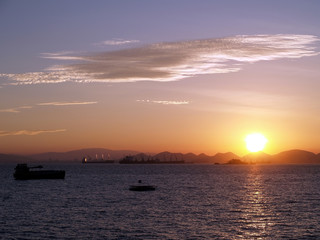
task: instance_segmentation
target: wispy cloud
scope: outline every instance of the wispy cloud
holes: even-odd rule
[[[148,103],[162,104],[165,105],[185,105],[191,103],[188,101],[174,101],[170,100],[172,101],[164,100],[136,100],[137,102]]]
[[[63,51],[65,52],[48,53],[41,53],[41,58],[51,59],[62,60],[82,60],[82,57],[80,56],[76,56],[75,53],[67,51]]]
[[[58,129],[56,130],[27,130],[9,131],[0,131],[0,137],[6,136],[10,136],[27,135],[32,136],[42,134],[51,133],[55,133],[64,132],[67,130],[65,129]]]
[[[1,112],[6,113],[17,113],[21,112],[22,109],[30,109],[33,107],[31,106],[19,106],[21,107],[12,108],[4,109],[0,109],[0,114]]]
[[[141,41],[137,40],[127,40],[123,39],[117,38],[116,39],[108,40],[95,44],[98,45],[107,45],[116,46],[129,44],[138,43]]]
[[[99,102],[95,101],[73,101],[71,102],[49,102],[39,103],[33,106],[21,106],[13,108],[1,109],[0,108],[0,113],[19,113],[24,109],[31,109],[37,106],[66,106],[81,105],[85,105],[96,104]]]
[[[242,65],[246,63],[252,63],[260,61],[268,61],[282,59],[298,58],[320,54],[313,45],[320,40],[318,37],[310,35],[281,35],[268,35],[238,36],[226,38],[197,40],[176,42],[166,42],[139,47],[107,52],[89,54],[81,56],[75,56],[62,54],[52,55],[46,55],[48,57],[60,60],[78,60],[81,62],[76,64],[55,66],[48,71],[19,74],[2,74],[0,76],[9,78],[13,84],[29,84],[50,83],[73,82],[124,82],[147,81],[174,81],[202,74],[229,73],[241,70]]]
[[[73,101],[75,102],[53,102],[39,103],[36,105],[45,106],[62,106],[79,105],[86,105],[99,103],[97,101],[85,102]]]
[[[10,108],[8,109],[0,109],[0,113],[19,113],[20,111],[20,109],[18,108]]]

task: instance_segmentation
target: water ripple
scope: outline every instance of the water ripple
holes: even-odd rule
[[[139,166],[117,165],[96,165],[66,164],[56,167],[65,169],[67,173],[66,180],[30,181],[14,181],[12,175],[13,165],[1,165],[1,175],[4,176],[1,187],[0,204],[2,216],[0,234],[5,239],[320,239],[319,225],[320,213],[320,189],[318,185],[320,178],[320,166],[284,166],[259,165],[237,166],[197,165],[143,165]],[[157,190],[152,192],[128,192],[128,187],[139,179],[157,185]]]

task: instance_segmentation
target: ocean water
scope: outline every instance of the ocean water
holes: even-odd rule
[[[178,165],[159,165],[75,164],[45,165],[49,169],[66,169],[66,180],[38,180],[18,181],[13,179],[14,165],[0,165],[1,188],[0,203],[0,239],[7,239],[320,239],[320,165],[198,165],[194,164]],[[132,192],[127,189],[139,180],[158,186],[154,192]]]

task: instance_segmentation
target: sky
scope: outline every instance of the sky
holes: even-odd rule
[[[26,154],[56,151],[60,152],[84,148],[98,147],[119,150],[133,150],[152,153],[165,151],[214,155],[219,152],[232,152],[241,156],[248,153],[244,140],[247,134],[258,131],[269,140],[263,152],[273,154],[292,149],[302,149],[316,153],[320,153],[320,54],[320,0],[278,0],[258,1],[254,0],[150,1],[145,0],[133,1],[32,0],[26,1],[0,0],[0,153]]]

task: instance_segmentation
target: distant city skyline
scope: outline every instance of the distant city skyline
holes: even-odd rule
[[[240,156],[248,153],[244,139],[249,133],[261,132],[268,140],[264,152],[274,154],[291,149],[302,149],[316,153],[320,153],[320,103],[319,98],[320,80],[320,17],[318,13],[320,2],[295,0],[271,1],[170,1],[46,1],[34,0],[24,1],[0,1],[0,30],[2,34],[0,49],[0,153],[28,154],[55,151],[59,152],[96,147],[157,153],[164,151],[213,155],[219,152],[232,152]]]

